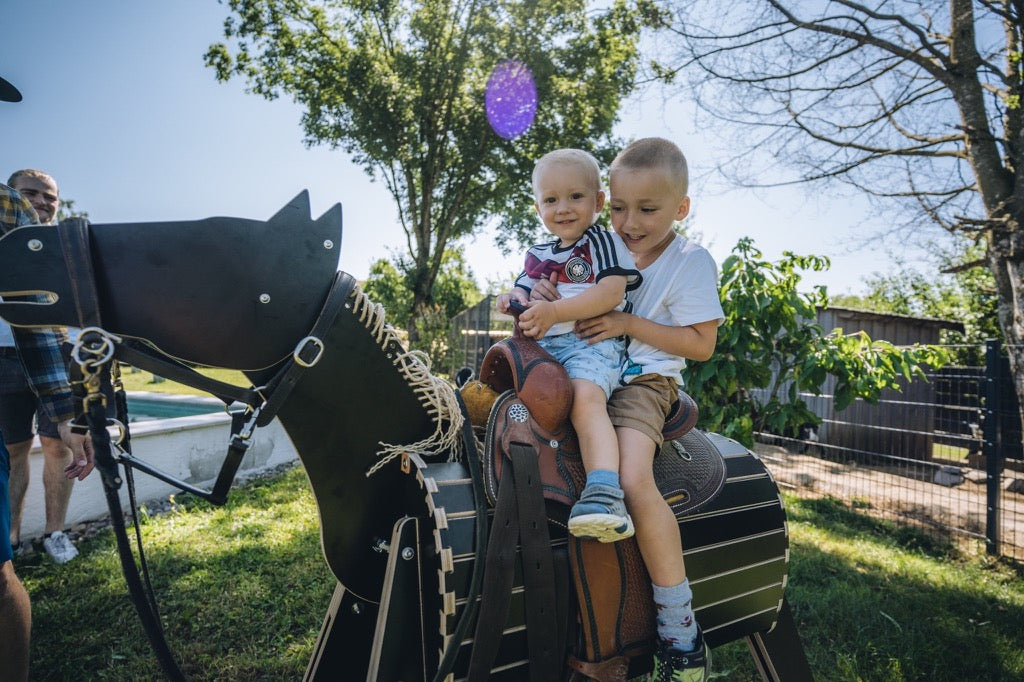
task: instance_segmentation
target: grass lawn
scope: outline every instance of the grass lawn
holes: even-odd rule
[[[982,557],[965,557],[909,531],[860,517],[831,500],[803,500],[787,497],[792,563],[788,593],[812,669],[818,681],[993,680],[1024,680],[1024,570]],[[293,471],[234,490],[226,508],[215,508],[188,496],[180,496],[172,513],[148,519],[144,529],[147,555],[171,647],[190,680],[301,680],[334,585],[320,553],[315,505],[302,470]],[[81,543],[82,556],[66,566],[56,566],[41,552],[17,561],[16,567],[33,597],[32,680],[163,680],[127,595],[110,531]],[[743,681],[759,679],[742,640],[714,650],[714,679]]]
[[[122,365],[121,370],[122,381],[127,391],[145,391],[178,394],[197,394],[208,395],[197,389],[167,380],[160,380],[150,372]],[[247,387],[251,384],[240,371],[215,368],[198,368],[199,372],[209,377],[232,384]]]

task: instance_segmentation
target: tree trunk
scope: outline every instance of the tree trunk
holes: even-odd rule
[[[998,296],[998,318],[1006,343],[1012,377],[1019,405],[1024,408],[1024,233],[1020,230],[1021,221],[1019,217],[1006,227],[1001,226],[989,231],[987,255],[990,267],[994,274]],[[1020,417],[1024,429],[1024,409]]]

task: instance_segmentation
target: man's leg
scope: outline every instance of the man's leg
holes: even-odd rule
[[[31,625],[31,608],[28,594],[14,571],[13,563],[9,560],[0,565],[0,665],[3,669],[3,679],[15,682],[22,682],[28,679],[29,659],[29,648]]]
[[[64,529],[69,501],[74,481],[65,477],[64,469],[72,462],[72,452],[59,439],[41,435],[40,440],[44,458],[43,478],[46,516],[45,533],[50,534]],[[12,505],[15,500],[13,490],[13,461],[12,464]]]
[[[31,612],[28,594],[15,573],[11,558],[11,548],[8,541],[10,518],[8,490],[9,460],[8,451],[0,433],[0,670],[3,674],[3,679],[22,682],[28,678],[28,662],[31,625]]]
[[[10,543],[16,547],[20,540],[20,531],[25,497],[29,481],[30,470],[29,455],[33,441],[29,439],[16,443],[7,444],[7,448],[10,456],[10,474],[9,487],[11,524],[10,529]]]

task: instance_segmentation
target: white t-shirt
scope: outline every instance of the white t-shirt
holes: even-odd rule
[[[710,253],[703,247],[677,234],[672,242],[654,263],[641,270],[642,282],[639,288],[626,294],[634,314],[666,326],[685,326],[715,320],[719,325],[725,319],[719,296],[717,267]],[[636,339],[629,339],[622,379],[626,384],[639,375],[654,373],[680,380],[680,371],[685,363],[683,358],[668,353]]]

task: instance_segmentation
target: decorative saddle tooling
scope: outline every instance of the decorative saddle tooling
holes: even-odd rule
[[[469,680],[486,679],[506,615],[517,541],[521,544],[527,631],[530,652],[531,680],[562,679],[566,661],[560,660],[566,642],[577,642],[568,662],[575,675],[596,680],[626,680],[631,658],[651,651],[656,626],[650,581],[634,539],[609,544],[574,538],[565,532],[569,511],[585,484],[586,474],[569,418],[572,404],[572,385],[563,366],[532,340],[516,336],[495,344],[486,354],[480,372],[480,381],[498,394],[488,416],[483,459],[485,491],[495,513],[487,553],[484,584]],[[694,400],[681,390],[664,427],[665,443],[654,461],[655,480],[678,520],[713,499],[725,483],[725,463],[703,433],[692,430],[698,418]],[[554,584],[557,571],[552,566],[549,525],[566,536],[579,617],[569,612],[561,593],[569,588]]]

